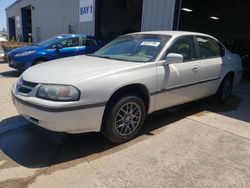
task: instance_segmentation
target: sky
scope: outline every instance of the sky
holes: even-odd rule
[[[5,8],[6,8],[14,2],[17,0],[0,0],[0,30],[3,30],[1,29],[6,28],[6,17]]]

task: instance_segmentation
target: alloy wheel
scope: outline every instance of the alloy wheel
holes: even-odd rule
[[[136,130],[140,123],[142,117],[142,113],[139,105],[133,102],[131,102],[124,104],[118,111],[115,120],[115,126],[117,133],[121,136],[127,136],[134,132]]]

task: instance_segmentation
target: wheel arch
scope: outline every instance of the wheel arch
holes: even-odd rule
[[[144,102],[146,110],[146,115],[148,111],[150,103],[150,94],[148,88],[143,84],[137,83],[133,83],[135,84],[131,84],[124,86],[123,86],[113,92],[113,93],[109,98],[108,103],[107,101],[106,106],[103,114],[101,128],[101,132],[104,132],[104,123],[107,117],[107,115],[112,106],[112,104],[114,104],[123,96],[130,94],[137,96]]]
[[[234,71],[230,71],[226,74],[225,75],[222,81],[226,78],[228,77],[232,78],[233,83],[234,82],[235,76],[235,72]]]
[[[148,88],[143,84],[137,83],[133,83],[135,84],[131,84],[124,86],[123,86],[115,90],[115,91],[109,98],[106,107],[110,106],[111,103],[119,99],[119,97],[120,97],[127,94],[134,94],[141,98],[143,101],[147,110],[149,109],[150,99],[150,94]]]
[[[227,77],[231,77],[234,84],[235,72],[234,71],[230,71],[228,72],[223,76],[222,76],[218,86],[217,87],[216,91],[218,91],[218,90],[223,82]]]
[[[134,83],[135,84],[131,84],[124,86],[123,86],[113,92],[113,93],[109,98],[109,100],[107,101],[103,116],[102,121],[101,131],[103,128],[103,123],[105,119],[107,113],[110,108],[114,102],[115,102],[121,97],[124,95],[129,94],[134,94],[141,98],[143,101],[145,105],[147,111],[148,113],[150,102],[150,95],[149,91],[145,85],[144,84]]]

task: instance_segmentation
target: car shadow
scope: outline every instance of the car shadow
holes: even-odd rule
[[[110,142],[99,133],[89,133],[72,135],[64,133],[58,133],[49,131],[32,124],[28,123],[22,126],[16,127],[12,127],[12,124],[7,122],[16,122],[15,119],[21,117],[15,117],[5,120],[0,123],[0,129],[3,124],[9,128],[2,133],[0,132],[0,148],[4,154],[8,156],[12,160],[21,165],[28,168],[41,168],[66,162],[76,160],[84,160],[85,157],[89,157],[95,155],[96,158],[103,156],[105,152],[109,154],[123,149],[127,147],[157,134],[157,130],[167,127],[171,123],[178,121],[188,116],[207,110],[209,106],[207,100],[201,100],[170,109],[158,112],[148,117],[143,128],[138,137],[131,142],[119,145]],[[219,111],[218,107],[215,111]],[[212,105],[211,108],[215,108]]]
[[[0,75],[4,77],[18,77],[23,73],[21,71],[13,70],[10,71],[2,72],[1,71]]]

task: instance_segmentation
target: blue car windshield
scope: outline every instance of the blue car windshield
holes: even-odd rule
[[[53,37],[41,42],[36,44],[38,46],[46,46],[55,44],[59,42],[62,38],[61,36],[55,36],[57,37]]]
[[[128,35],[120,37],[111,42],[93,54],[92,56],[103,58],[133,62],[151,62],[155,60],[165,45],[169,40],[171,37],[166,35],[144,34],[135,34],[133,35]]]

